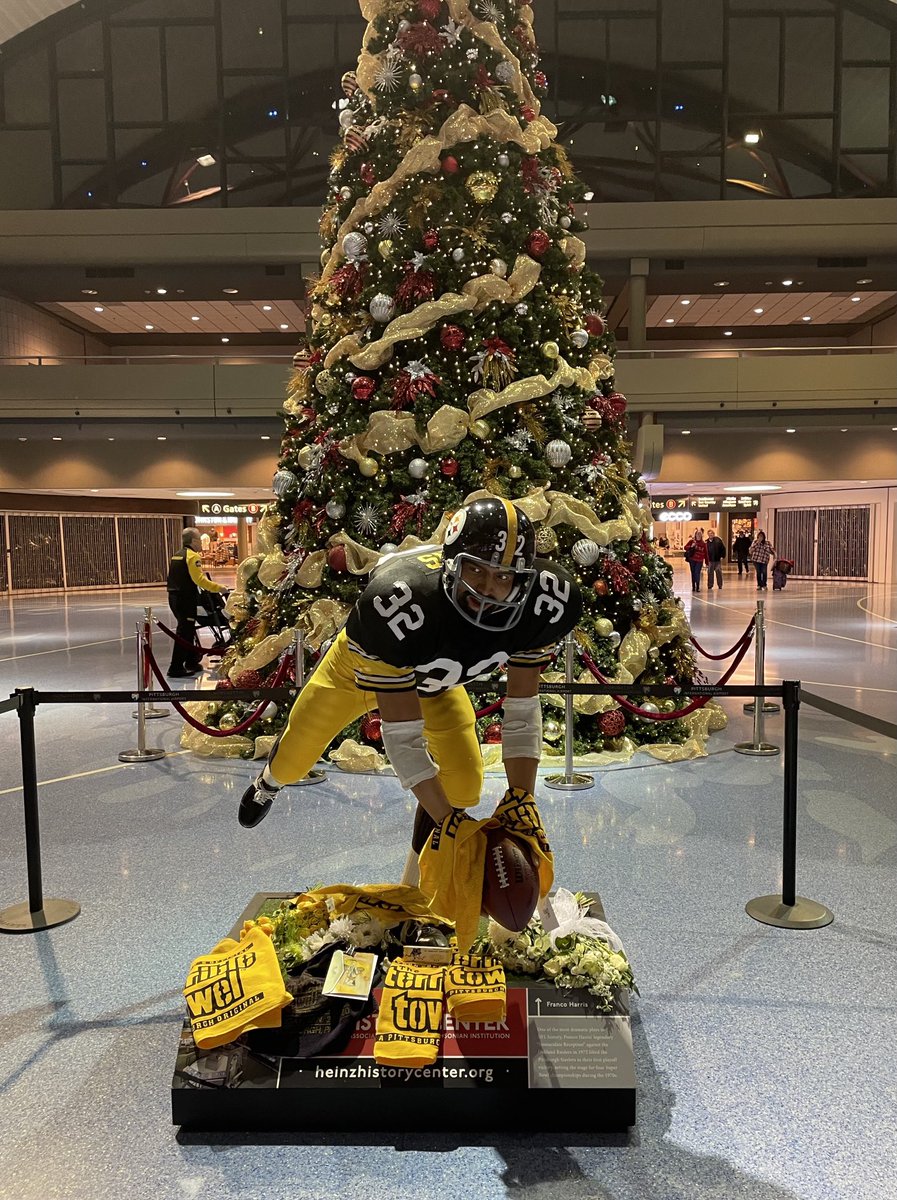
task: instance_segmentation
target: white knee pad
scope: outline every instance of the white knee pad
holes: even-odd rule
[[[402,722],[383,722],[381,727],[384,749],[403,788],[410,789],[427,779],[435,777],[438,773],[437,765],[428,753],[423,719]]]
[[[542,752],[542,710],[539,695],[531,697],[507,697],[504,702],[504,716],[502,726],[502,761],[518,758],[540,759]]]

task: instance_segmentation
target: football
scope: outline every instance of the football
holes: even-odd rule
[[[529,846],[500,827],[485,829],[487,842],[482,897],[482,911],[505,928],[514,931],[522,930],[533,915],[539,899],[539,875],[533,864]]]

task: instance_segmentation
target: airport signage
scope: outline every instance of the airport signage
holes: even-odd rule
[[[203,516],[220,517],[249,516],[255,517],[260,515],[266,506],[264,503],[246,502],[203,501],[198,504],[198,513]]]
[[[718,511],[755,512],[759,510],[761,501],[759,496],[747,494],[729,493],[720,494],[699,494],[672,496],[652,496],[649,501],[654,518],[662,518],[663,513],[672,514],[686,510],[707,512]],[[668,515],[667,520],[676,519]]]

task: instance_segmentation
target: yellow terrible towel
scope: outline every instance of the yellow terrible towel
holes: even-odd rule
[[[340,883],[325,887],[321,887],[300,895],[292,902],[298,907],[325,901],[331,918],[348,915],[353,912],[366,912],[379,919],[384,925],[389,926],[410,918],[432,918],[433,914],[427,897],[418,888],[399,884],[376,884],[361,886]]]
[[[275,1022],[279,1026],[280,1010],[293,1000],[285,989],[272,940],[259,928],[254,926],[239,943],[228,937],[220,941],[210,953],[196,958],[191,965],[184,989],[195,1043],[202,1049],[213,1048],[233,1041],[249,1027],[268,1027]]]
[[[510,788],[490,818],[475,821],[462,810],[456,810],[434,829],[419,858],[422,891],[431,896],[431,909],[454,922],[459,950],[466,952],[476,938],[481,912],[486,846],[485,828],[503,827],[523,840],[532,849],[539,876],[540,896],[547,896],[553,881],[553,857],[532,795],[521,788]]]
[[[446,968],[444,987],[448,1011],[455,1021],[463,1023],[488,1022],[502,1022],[506,1017],[506,989],[504,968],[500,962],[488,957],[456,953],[451,965]]]
[[[430,1065],[436,1060],[442,1028],[444,967],[413,964],[400,958],[393,961],[387,971],[377,1016],[374,1055],[378,1064],[416,1069]]]

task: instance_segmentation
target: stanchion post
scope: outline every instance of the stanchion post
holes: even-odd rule
[[[573,741],[574,713],[572,692],[568,690],[565,696],[565,770],[564,775],[547,776],[543,782],[546,787],[553,790],[573,791],[591,789],[594,785],[594,776],[573,772]],[[564,643],[565,683],[570,687],[574,682],[575,656],[575,637],[572,629],[566,636]]]
[[[293,652],[294,656],[294,681],[298,690],[301,691],[305,683],[305,656],[304,635],[302,629],[297,627],[295,631]],[[326,773],[313,768],[293,786],[304,786],[320,783],[326,781]]]
[[[142,648],[138,641],[138,655],[141,660],[138,664],[138,668],[141,690],[147,690],[151,677],[148,667],[148,657],[152,652],[152,636],[153,614],[152,607],[144,607],[144,636]],[[166,718],[170,715],[167,709],[158,708],[151,704],[144,704],[144,719],[155,719]],[[139,705],[137,710],[132,713],[132,718],[139,719]]]
[[[744,706],[744,711],[753,713],[753,737],[751,742],[736,743],[733,748],[738,753],[753,756],[773,756],[779,753],[778,747],[764,740],[763,716],[765,712],[770,710],[760,697],[755,697],[755,704]],[[758,601],[754,635],[755,639],[755,686],[764,687],[764,636],[763,601]],[[779,705],[771,705],[772,711],[779,711]]]
[[[0,932],[15,933],[34,932],[55,927],[73,920],[80,912],[80,904],[74,901],[61,899],[44,899],[42,889],[42,876],[34,720],[36,705],[34,688],[15,689],[19,700],[20,740],[28,885],[28,901],[8,908],[0,912]]]
[[[758,599],[755,620],[755,684],[761,687],[765,685],[765,624],[764,601]],[[763,698],[762,707],[764,713],[774,714],[780,712],[780,705]],[[743,706],[743,710],[747,715],[754,712],[755,703],[748,702]]]
[[[783,696],[785,711],[783,806],[783,840],[782,895],[769,895],[750,900],[745,907],[746,914],[759,922],[783,928],[806,929],[825,927],[835,919],[831,910],[818,902],[796,895],[797,787],[798,731],[798,717],[800,698],[800,684],[795,681],[783,681]]]
[[[136,715],[137,721],[137,749],[121,751],[118,756],[119,762],[134,763],[158,760],[165,757],[164,748],[146,748],[145,711],[145,704],[141,697],[144,690],[145,634],[144,627],[138,622],[136,627],[137,631],[137,687],[138,703]]]

